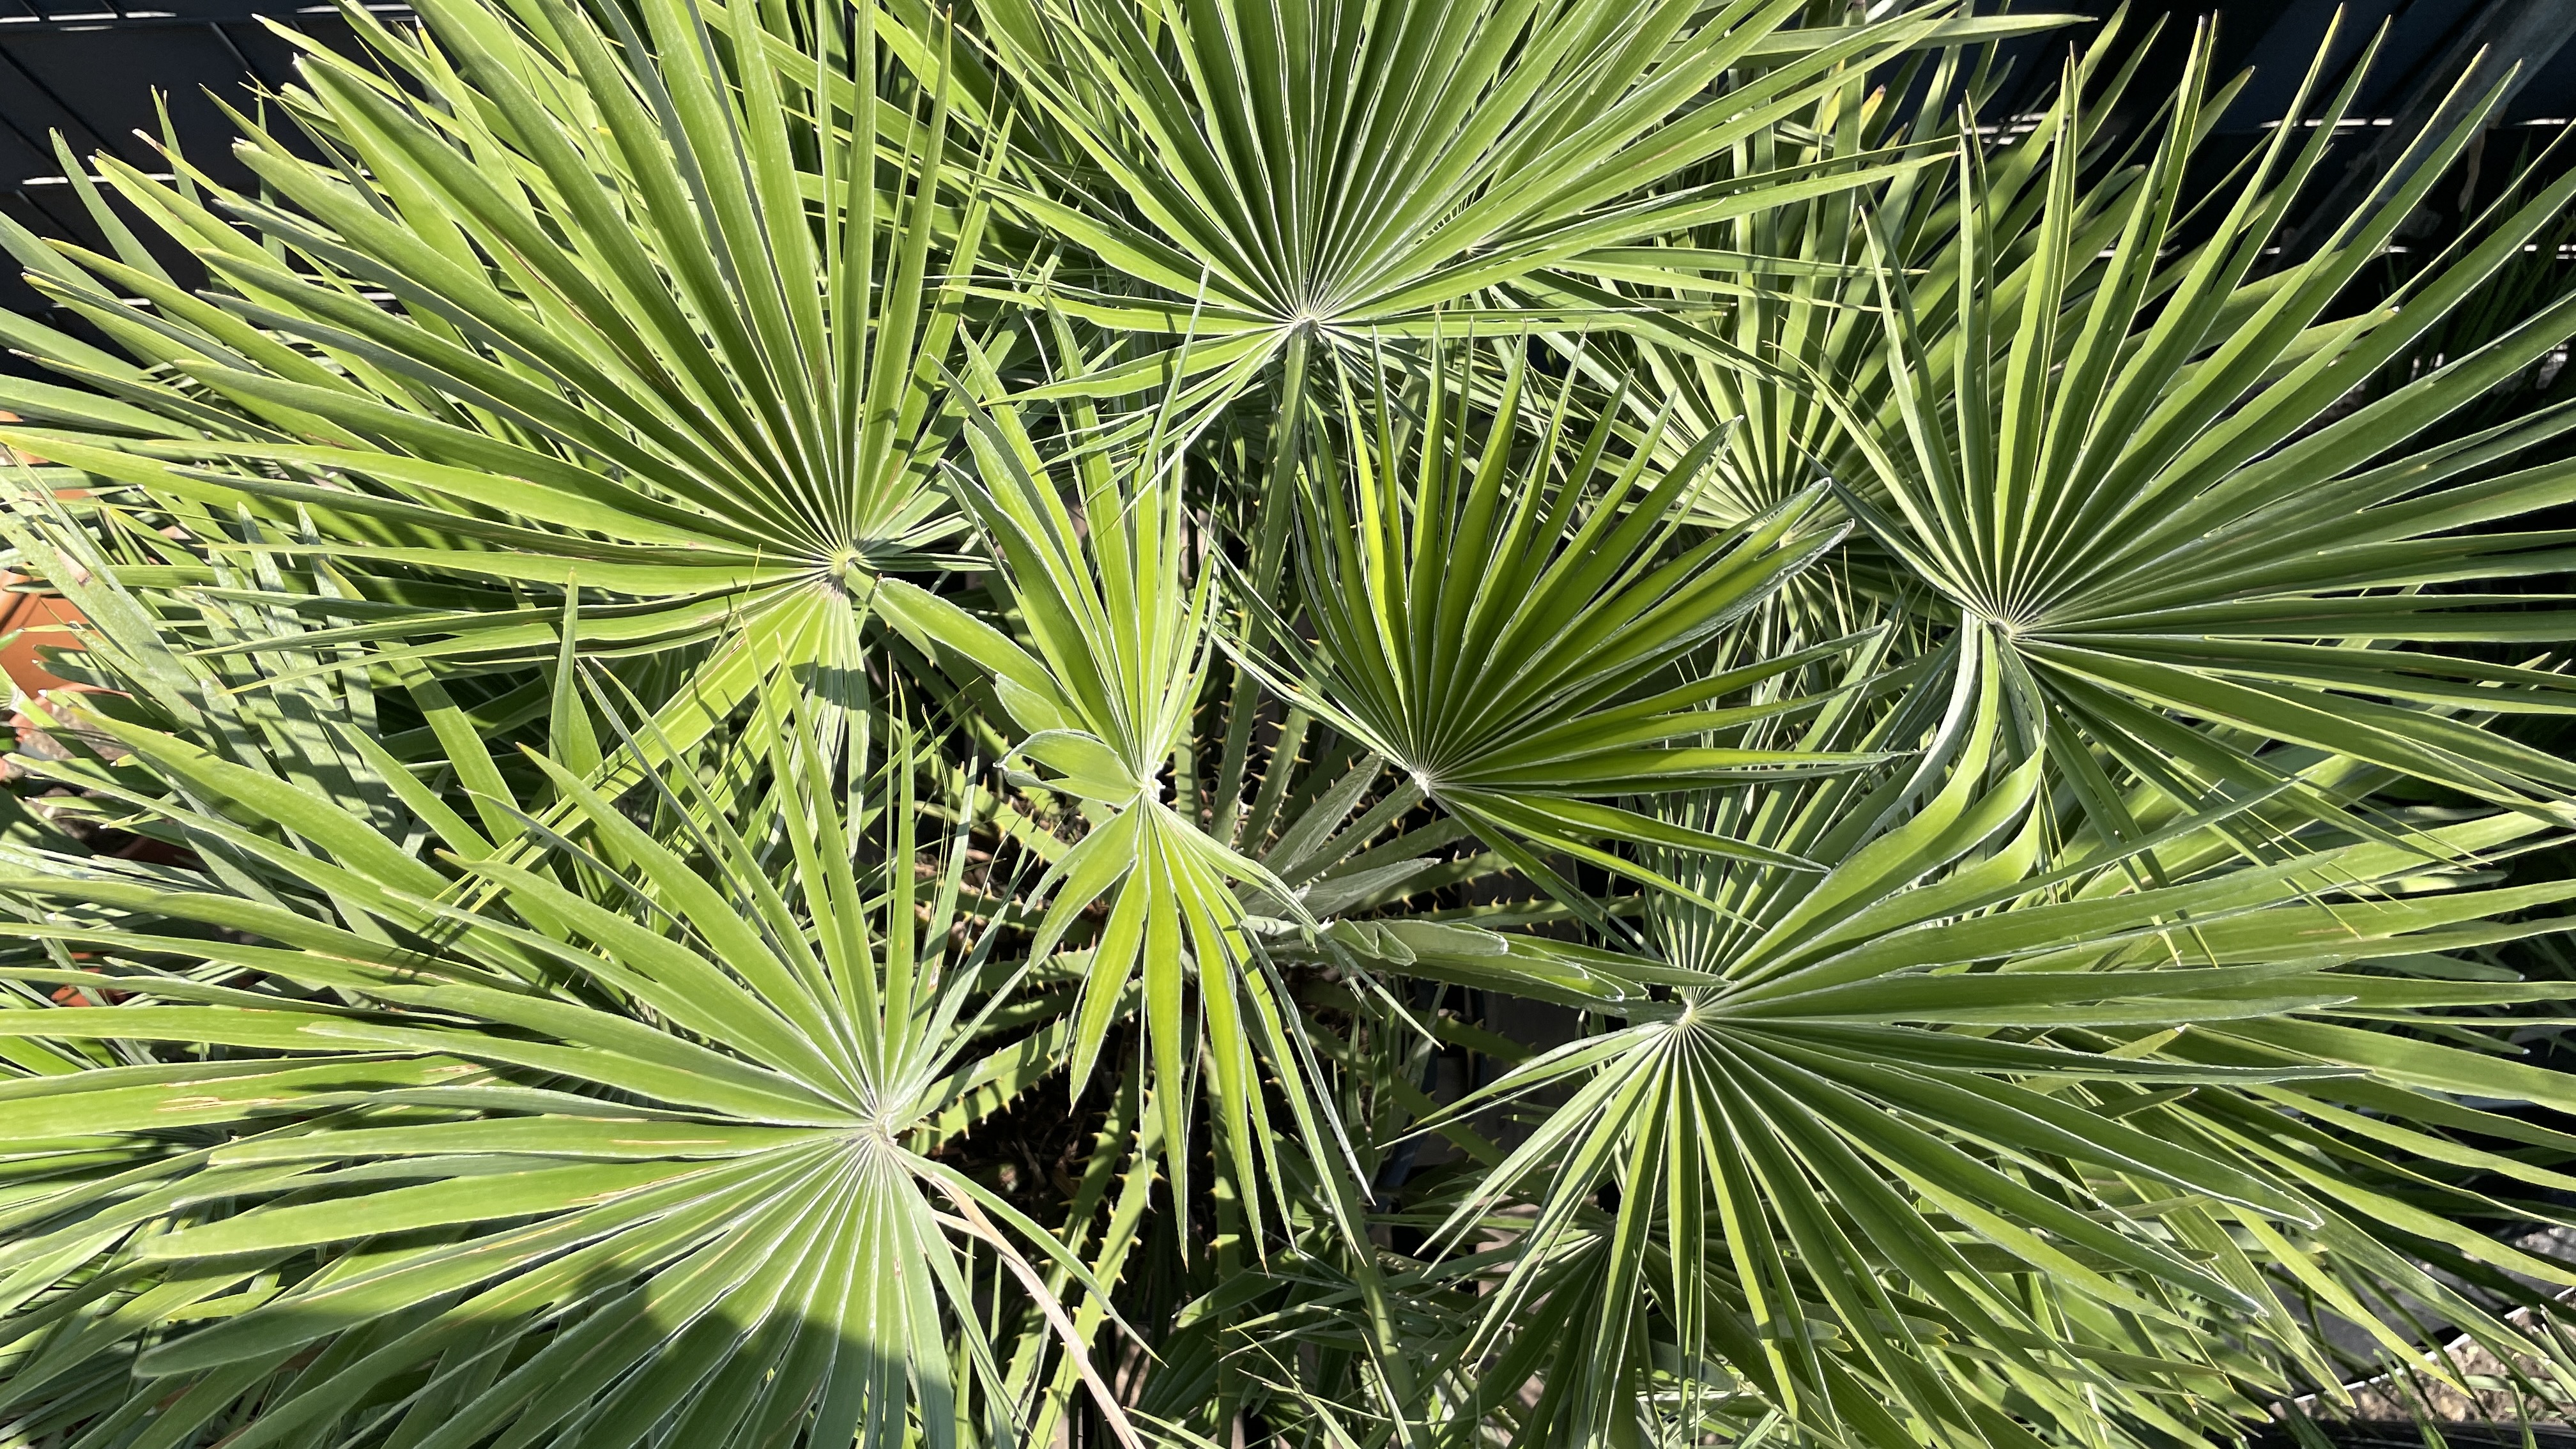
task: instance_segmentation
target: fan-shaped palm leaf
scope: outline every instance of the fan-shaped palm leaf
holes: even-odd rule
[[[1351,399],[1348,452],[1319,443],[1298,531],[1302,602],[1314,641],[1271,630],[1294,663],[1266,667],[1302,706],[1410,775],[1411,788],[1470,825],[1487,845],[1570,900],[1577,898],[1531,845],[1657,885],[1668,880],[1596,842],[1683,846],[1741,858],[1782,860],[1775,852],[1654,819],[1599,797],[1651,793],[1718,779],[1848,768],[1867,758],[1746,748],[1715,740],[1800,702],[1711,708],[1836,646],[1694,678],[1675,668],[1838,538],[1811,525],[1816,495],[1795,499],[1737,535],[1707,535],[1665,553],[1719,441],[1713,435],[1660,468],[1650,446],[1614,454],[1614,417],[1606,412],[1583,434],[1570,378],[1543,420],[1523,415],[1528,368],[1520,352],[1505,352],[1497,407],[1479,418],[1468,386],[1433,363],[1420,394],[1421,422],[1400,431],[1396,400],[1381,395],[1367,414]],[[1541,435],[1534,452],[1518,447],[1525,426]]]
[[[2511,1328],[2406,1260],[2425,1236],[2489,1267],[2570,1282],[2566,1270],[2319,1171],[2298,1114],[2352,1096],[2393,1106],[2487,1062],[2493,1089],[2559,1101],[2556,1077],[2328,1022],[2556,994],[2558,986],[2427,981],[2353,966],[2510,934],[2564,929],[2563,917],[2491,924],[2576,895],[2566,882],[2409,898],[2390,891],[2423,868],[2413,849],[2358,840],[2269,868],[2243,867],[2204,820],[2171,831],[2176,857],[2216,868],[2160,889],[2098,864],[2047,870],[2044,753],[1997,773],[2007,709],[2000,648],[1974,645],[1935,792],[1910,810],[1915,771],[1864,790],[1834,779],[1751,823],[1761,837],[1832,862],[1823,875],[1758,867],[1700,879],[1724,912],[1668,899],[1659,936],[1702,977],[1666,1003],[1615,1006],[1632,1024],[1542,1056],[1489,1090],[1498,1095],[1561,1083],[1572,1096],[1459,1203],[1453,1232],[1527,1178],[1549,1183],[1514,1249],[1465,1356],[1499,1349],[1507,1366],[1489,1386],[1536,1374],[1549,1388],[1519,1432],[1530,1443],[1654,1404],[1659,1348],[1720,1421],[1770,1409],[1854,1442],[2035,1443],[2034,1427],[2080,1433],[2106,1416],[2183,1435],[2201,1431],[2170,1407],[2186,1391],[2217,1411],[2249,1412],[2224,1383],[2325,1361],[2311,1329],[2272,1298],[2267,1274],[2310,1285],[2365,1322],[2353,1290],[2427,1295],[2483,1343],[2509,1344]],[[2539,827],[2510,813],[2437,831],[2462,859],[2525,848]],[[2390,1172],[2409,1150],[2447,1149],[2381,1132]]]
[[[1293,892],[1259,863],[1236,852],[1174,806],[1168,778],[1188,732],[1212,651],[1216,576],[1195,554],[1174,445],[1157,428],[1133,457],[1081,449],[1068,458],[1078,510],[1059,492],[1046,460],[1012,409],[976,414],[970,472],[959,471],[960,490],[998,558],[1002,597],[1029,637],[1025,648],[948,600],[898,580],[887,583],[882,608],[896,625],[990,673],[1004,708],[1021,733],[1010,756],[1046,771],[1027,780],[1079,802],[1091,818],[1077,841],[1057,855],[1041,888],[1055,886],[1031,958],[1048,958],[1096,901],[1107,907],[1091,945],[1069,1050],[1075,1092],[1087,1081],[1133,983],[1139,985],[1165,1143],[1177,1154],[1188,1139],[1185,1064],[1202,1054],[1238,1182],[1255,1183],[1256,1152],[1273,1137],[1259,1082],[1264,1057],[1302,1111],[1309,1101],[1273,984],[1246,929],[1248,894],[1273,911],[1298,913]],[[1169,1159],[1176,1187],[1191,1180],[1186,1157]],[[1204,1036],[1192,1022],[1187,986],[1194,980]],[[1083,405],[1076,420],[1096,432],[1097,413]]]
[[[445,842],[449,867],[430,866],[307,787],[101,714],[89,717],[145,770],[56,767],[206,859],[205,869],[146,871],[60,858],[17,861],[4,889],[28,918],[8,935],[80,952],[80,966],[6,968],[7,980],[115,993],[120,1004],[0,1011],[0,1034],[48,1053],[48,1069],[8,1084],[10,1153],[93,1143],[10,1201],[8,1406],[39,1421],[71,1414],[129,1368],[155,1387],[119,1420],[172,1443],[259,1404],[237,1445],[389,1433],[407,1444],[695,1442],[1008,1442],[1015,1413],[977,1315],[978,1277],[1007,1269],[1036,1287],[1027,1251],[1059,1251],[1043,1229],[924,1151],[962,1124],[973,1096],[1028,1070],[1023,1050],[977,1048],[985,949],[952,955],[964,862],[955,853],[926,899],[914,886],[913,755],[897,750],[879,782],[886,866],[855,861],[814,730],[800,718],[772,742],[776,786],[749,839],[673,795],[662,806],[714,829],[658,839],[551,760],[538,760],[576,807],[543,859],[511,865],[376,751],[384,806]]]
[[[2576,702],[2553,672],[2434,655],[2425,643],[2555,641],[2564,615],[2514,596],[2457,589],[2558,568],[2566,540],[2558,534],[2493,528],[2567,497],[2564,465],[2500,472],[2512,455],[2562,431],[2574,415],[2551,412],[2407,455],[2391,451],[2557,344],[2576,313],[2564,300],[2494,342],[2337,418],[2321,418],[2576,197],[2576,179],[2546,189],[2384,312],[2319,321],[2469,133],[2424,137],[2430,162],[2382,206],[2349,220],[2316,258],[2258,280],[2256,264],[2350,96],[2325,107],[2302,149],[2282,126],[2212,238],[2163,265],[2199,120],[2198,60],[2148,179],[2121,209],[2106,260],[2087,264],[2069,98],[2058,102],[2041,246],[2008,277],[1998,275],[1981,205],[1970,204],[1957,264],[1958,318],[1938,344],[1920,329],[1910,279],[1883,273],[1900,442],[1848,409],[1849,434],[1870,468],[1850,493],[1876,538],[1964,617],[1993,623],[2045,692],[2054,724],[2138,779],[2188,800],[2288,789],[2324,810],[2339,808],[2235,740],[2295,742],[2517,807],[2555,807],[2576,784],[2565,762],[2477,722],[2490,712],[2563,711]],[[1962,162],[1972,203],[1985,194],[1973,150]],[[2116,831],[2117,800],[2096,805]],[[2178,730],[2177,716],[2219,728]]]
[[[352,57],[309,51],[286,109],[322,157],[246,123],[241,156],[263,183],[258,196],[227,191],[191,171],[165,183],[103,158],[104,178],[140,215],[205,262],[213,290],[190,293],[133,244],[113,256],[46,249],[12,227],[6,238],[38,286],[121,345],[132,363],[13,319],[17,345],[116,399],[72,404],[41,384],[19,384],[0,402],[49,427],[13,434],[22,446],[164,497],[316,524],[321,536],[272,546],[366,574],[379,609],[347,638],[407,638],[421,657],[526,658],[555,649],[560,595],[589,591],[579,628],[585,654],[672,651],[728,640],[668,725],[685,747],[763,676],[821,653],[849,680],[857,628],[834,617],[864,606],[878,571],[911,566],[959,525],[931,473],[950,417],[936,372],[960,322],[958,276],[974,268],[981,211],[947,212],[943,97],[878,94],[876,51],[864,26],[854,46],[829,19],[745,6],[582,9],[542,0],[519,12],[430,4],[426,35],[395,35],[356,11],[358,28],[400,85]]]
[[[1871,159],[1701,180],[1694,170],[1839,84],[1838,67],[1868,65],[1916,44],[1947,43],[2060,23],[2056,16],[1958,21],[1935,9],[1841,30],[1781,31],[1802,0],[1661,0],[1642,9],[1590,0],[1452,4],[1415,0],[1322,0],[1193,6],[1012,0],[987,7],[994,55],[1059,142],[1065,157],[1014,182],[1012,201],[1111,275],[1089,285],[1074,271],[1041,282],[1054,305],[1116,329],[1199,337],[1186,353],[1156,354],[1064,387],[1093,392],[1154,387],[1176,368],[1241,379],[1300,336],[1340,340],[1428,332],[1440,311],[1585,253],[1875,180]]]

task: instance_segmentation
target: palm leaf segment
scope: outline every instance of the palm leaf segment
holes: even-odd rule
[[[945,107],[937,96],[880,97],[872,42],[751,5],[576,8],[537,0],[515,11],[431,3],[428,35],[395,36],[357,12],[353,21],[400,84],[347,56],[309,52],[286,106],[323,159],[246,123],[241,156],[263,183],[258,197],[225,191],[191,172],[165,183],[103,159],[104,177],[122,198],[205,261],[214,289],[192,295],[133,244],[108,257],[5,235],[38,286],[122,347],[132,362],[13,318],[13,343],[115,400],[14,381],[4,405],[49,427],[15,436],[26,449],[171,497],[247,509],[319,535],[278,547],[365,574],[392,614],[351,634],[408,639],[423,655],[525,656],[556,642],[555,593],[589,592],[580,628],[586,653],[664,651],[723,636],[739,642],[707,684],[731,697],[783,662],[849,655],[857,630],[844,621],[881,569],[900,566],[960,526],[929,471],[949,428],[935,369],[958,327],[960,293],[937,274],[973,268],[982,212],[944,202]]]
[[[2560,566],[2565,536],[2489,526],[2569,499],[2572,473],[2564,463],[2506,471],[2508,459],[2576,422],[2563,408],[2384,462],[2386,454],[2558,345],[2576,312],[2565,299],[2482,348],[2334,420],[2319,416],[2398,355],[2576,197],[2576,179],[2551,185],[2383,312],[2319,320],[2471,134],[2425,138],[2429,162],[2378,210],[2349,219],[2315,258],[2258,280],[2254,269],[2351,96],[2324,107],[2314,128],[2279,127],[2212,238],[2164,264],[2199,114],[2205,36],[2163,144],[2126,204],[2087,225],[2070,98],[2045,130],[2052,153],[2038,238],[2008,274],[1982,205],[1964,206],[1956,316],[1936,346],[1914,310],[1910,280],[1883,272],[1894,415],[1845,418],[1870,482],[1850,492],[1878,540],[1965,617],[1992,622],[2044,689],[2054,723],[2151,788],[2189,799],[2282,790],[2335,809],[2289,767],[2229,739],[2286,742],[2526,809],[2557,807],[2576,786],[2569,764],[2477,722],[2488,711],[2565,711],[2576,699],[2552,671],[2432,654],[2406,646],[2474,641],[2498,646],[2563,640],[2568,616],[2477,585]],[[2098,822],[2120,832],[2120,800],[2096,784]],[[1981,159],[1962,160],[1965,193],[1985,198]],[[2223,726],[2222,732],[2178,728],[2175,715]]]
[[[998,64],[1024,92],[1064,155],[1012,184],[1011,202],[1108,271],[1095,285],[1076,267],[1042,283],[1050,303],[1117,330],[1196,335],[1186,354],[1156,354],[1083,381],[1085,391],[1150,388],[1174,369],[1247,377],[1296,336],[1416,335],[1435,327],[1434,314],[1587,252],[1863,183],[1886,173],[1858,164],[1668,184],[1813,101],[1845,66],[1862,66],[1942,31],[1932,11],[1847,30],[1780,32],[1802,0],[1660,0],[1642,7],[1599,0],[1334,0],[1186,5],[1011,0],[984,8]],[[1730,86],[1710,100],[1710,88],[1741,65]]]

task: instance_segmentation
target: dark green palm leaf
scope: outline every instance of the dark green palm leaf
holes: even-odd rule
[[[1674,540],[1719,440],[1712,435],[1662,467],[1648,447],[1622,458],[1609,414],[1583,430],[1570,380],[1542,417],[1524,414],[1528,369],[1518,352],[1505,352],[1495,410],[1480,415],[1466,383],[1435,368],[1423,380],[1419,423],[1399,424],[1397,400],[1382,396],[1341,450],[1320,444],[1300,516],[1300,580],[1312,643],[1272,630],[1291,662],[1264,666],[1299,703],[1409,776],[1412,789],[1459,818],[1531,877],[1567,891],[1532,846],[1653,884],[1668,880],[1597,842],[1677,846],[1740,858],[1796,863],[1794,857],[1655,819],[1602,798],[1652,793],[1698,784],[1856,767],[1870,756],[1756,749],[1725,741],[1753,722],[1808,705],[1793,698],[1713,708],[1835,648],[1704,674],[1678,667],[1838,539],[1835,529],[1813,527],[1818,496],[1797,498],[1741,532]],[[1518,450],[1524,428],[1539,434],[1534,452]]]

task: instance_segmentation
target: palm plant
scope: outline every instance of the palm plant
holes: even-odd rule
[[[2421,353],[2576,196],[2576,180],[2526,186],[2385,305],[2350,302],[2389,234],[2471,133],[2434,133],[2407,187],[2295,264],[2270,250],[2354,91],[2321,72],[2257,158],[2202,195],[2192,166],[2219,103],[2205,44],[2145,141],[2104,126],[2125,42],[2099,31],[2026,129],[1980,127],[1997,41],[2066,23],[1908,4],[1058,0],[976,6],[439,0],[403,29],[350,10],[363,54],[313,49],[240,146],[259,189],[70,164],[106,251],[0,236],[81,332],[0,320],[44,378],[0,377],[16,464],[6,560],[86,620],[48,665],[84,688],[26,700],[0,877],[0,1443],[95,1449],[193,1446],[2210,1444],[2427,1384],[2538,1415],[2572,1402],[2576,1078],[2556,1069],[2576,778],[2536,730],[2563,717],[2564,409],[2495,419],[2480,402],[2576,330],[2567,299],[2536,297],[2464,357]]]

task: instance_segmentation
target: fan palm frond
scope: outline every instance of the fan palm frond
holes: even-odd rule
[[[915,885],[918,751],[899,744],[863,790],[873,828],[837,809],[823,733],[801,716],[772,738],[773,789],[748,836],[710,815],[676,774],[655,812],[713,825],[658,837],[552,759],[534,760],[572,806],[538,858],[512,863],[355,730],[343,785],[366,794],[391,835],[297,780],[94,710],[54,715],[127,753],[47,768],[202,864],[148,869],[49,854],[12,860],[13,941],[41,943],[61,964],[6,967],[8,981],[86,993],[66,1005],[0,1013],[0,1031],[50,1065],[8,1086],[13,1143],[92,1138],[111,1144],[11,1199],[8,1409],[26,1422],[60,1421],[128,1371],[156,1387],[119,1421],[176,1443],[260,1405],[237,1444],[390,1433],[408,1443],[631,1442],[661,1423],[704,1443],[863,1441],[994,1442],[1016,1414],[976,1303],[999,1275],[1037,1284],[1051,1255],[1081,1284],[1088,1275],[1018,1209],[930,1155],[996,1087],[1025,1085],[1029,1053],[987,1036],[989,935],[971,912],[959,846],[932,847],[930,888]]]
[[[1572,899],[1577,894],[1540,855],[1561,853],[1616,874],[1670,887],[1669,880],[1593,842],[1683,846],[1741,858],[1783,860],[1777,853],[1657,820],[1600,798],[1661,792],[1709,781],[1852,768],[1870,757],[1762,749],[1721,742],[1755,721],[1804,706],[1796,699],[1713,709],[1721,701],[1833,652],[1841,641],[1693,679],[1672,672],[1838,540],[1837,529],[1813,526],[1818,495],[1794,499],[1737,533],[1711,534],[1668,549],[1720,441],[1712,435],[1660,467],[1652,443],[1621,457],[1609,412],[1584,428],[1571,378],[1542,416],[1525,415],[1530,372],[1522,353],[1504,353],[1496,406],[1480,416],[1468,381],[1443,369],[1476,367],[1473,349],[1433,363],[1416,398],[1345,405],[1354,423],[1345,451],[1320,442],[1300,517],[1298,573],[1311,644],[1273,629],[1292,662],[1270,667],[1299,705],[1405,772],[1413,792],[1459,818],[1527,875]],[[1524,428],[1539,434],[1534,450],[1520,448]]]
[[[258,194],[231,192],[188,168],[166,183],[102,159],[115,196],[204,261],[213,289],[190,293],[133,244],[114,257],[5,237],[38,286],[122,347],[131,362],[16,320],[14,342],[114,400],[73,404],[39,383],[0,399],[33,423],[17,444],[169,501],[278,519],[272,551],[363,575],[380,608],[342,638],[403,641],[421,658],[525,659],[554,651],[562,599],[586,590],[579,644],[586,657],[696,650],[705,662],[665,723],[674,745],[691,745],[762,679],[822,657],[831,677],[855,681],[856,624],[884,570],[925,567],[962,524],[935,481],[936,462],[958,421],[941,385],[983,225],[975,175],[951,170],[944,93],[881,93],[873,38],[757,7],[580,8],[541,2],[521,14],[433,4],[426,34],[398,34],[353,11],[377,63],[309,50],[285,107],[301,135],[280,138],[247,121],[239,156],[260,178]]]
[[[2564,633],[2559,612],[2480,587],[2557,568],[2559,536],[2493,527],[2561,500],[2563,465],[2502,471],[2512,457],[2560,433],[2572,415],[2552,411],[2409,454],[2408,440],[2558,344],[2576,314],[2563,300],[2483,348],[2336,418],[2323,415],[2511,256],[2576,195],[2576,179],[2559,182],[2495,223],[2450,264],[2388,307],[2337,321],[2323,315],[2469,136],[2465,129],[2421,139],[2429,163],[2383,205],[2343,223],[2329,248],[2299,265],[2258,277],[2258,263],[2351,93],[2320,108],[2317,128],[2280,126],[2214,235],[2167,264],[2158,260],[2173,230],[2199,115],[2199,59],[2145,183],[2131,193],[2102,263],[2086,265],[2070,95],[2059,102],[2040,247],[2006,278],[1972,204],[1956,265],[1957,319],[1936,345],[1911,306],[1917,283],[1884,271],[1891,383],[1902,422],[1891,437],[1852,412],[1849,433],[1869,466],[1849,494],[1876,537],[1949,607],[1998,628],[2047,696],[2051,727],[2136,779],[2186,800],[2287,790],[2325,812],[2341,808],[2240,741],[2293,743],[2422,779],[2495,803],[2554,813],[2576,785],[2564,762],[2478,721],[2497,712],[2563,712],[2575,701],[2552,669],[2476,662],[2426,651],[2424,644],[2546,642]],[[2093,806],[2110,830],[2123,831],[2116,795]],[[1979,193],[1981,158],[1968,152],[1962,188]],[[2174,732],[2177,716],[2212,728]]]
[[[1457,1356],[1502,1355],[1484,1392],[1534,1376],[1548,1387],[1519,1432],[1545,1438],[1696,1395],[1717,1419],[1767,1411],[1866,1442],[2039,1443],[2034,1431],[2079,1435],[2106,1416],[2179,1434],[2215,1428],[2173,1416],[2173,1395],[2189,1393],[2211,1414],[2251,1408],[2222,1384],[2325,1366],[2314,1332],[2263,1285],[2274,1277],[2311,1286],[2348,1310],[2368,1292],[2436,1295],[2448,1320],[2498,1350],[2516,1340],[2511,1326],[2408,1262],[2424,1235],[2492,1270],[2566,1282],[2564,1268],[2318,1171],[2303,1122],[2351,1089],[2410,1119],[2489,1057],[2353,1026],[2476,1000],[2547,1000],[2563,986],[2430,980],[2355,966],[2441,951],[2465,940],[2560,930],[2551,916],[2495,924],[2569,898],[2567,883],[2426,893],[2414,849],[2354,837],[2274,867],[2247,867],[2222,848],[2195,878],[2145,890],[2115,863],[2051,861],[2042,751],[2004,769],[2010,707],[2001,646],[1990,638],[1969,656],[1928,798],[1914,770],[1867,790],[1828,780],[1802,808],[1766,812],[1755,828],[1830,862],[1822,875],[1758,867],[1703,878],[1724,913],[1667,897],[1661,936],[1697,974],[1665,1001],[1601,1001],[1629,1024],[1535,1058],[1485,1091],[1496,1099],[1555,1085],[1567,1098],[1506,1158],[1459,1193],[1444,1233],[1476,1223],[1521,1235]],[[2508,812],[2435,830],[2462,861],[2502,859],[2545,840],[2536,821]],[[2559,1099],[2557,1078],[2498,1070],[2486,1090]],[[1488,1217],[1525,1182],[1539,1195],[1532,1219]],[[2388,1168],[2428,1141],[2378,1133]]]
[[[1959,20],[1936,8],[1851,27],[1784,31],[1802,0],[1663,1],[1641,9],[1587,0],[1455,5],[1413,0],[1294,0],[1293,4],[1196,6],[1015,0],[988,8],[995,66],[1016,81],[1063,153],[1012,181],[1010,201],[1108,275],[1089,284],[1076,266],[1034,280],[1052,304],[1114,330],[1197,338],[1185,352],[1158,352],[1059,388],[1094,394],[1159,386],[1171,375],[1217,372],[1214,389],[1235,387],[1291,345],[1425,334],[1474,300],[1585,254],[1869,183],[1890,174],[1886,155],[1707,179],[1697,169],[1842,83],[1839,76],[1918,46],[2048,27],[2056,16]]]

